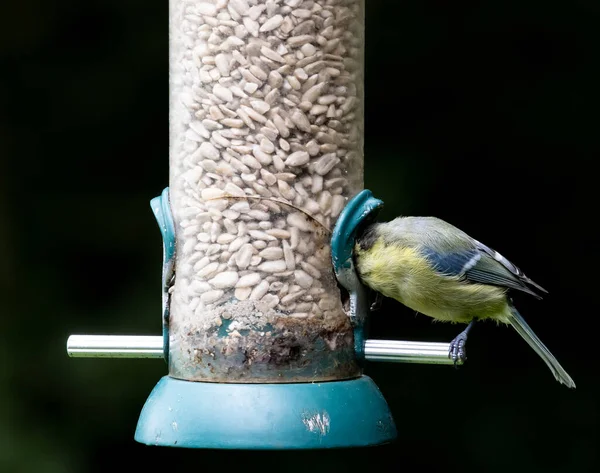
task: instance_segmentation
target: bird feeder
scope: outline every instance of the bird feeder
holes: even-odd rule
[[[163,237],[162,306],[162,337],[71,336],[67,342],[70,356],[93,356],[165,358],[169,373],[159,381],[142,409],[134,439],[144,444],[196,448],[285,449],[367,446],[394,440],[396,431],[388,406],[374,382],[363,374],[364,360],[430,363],[448,363],[448,344],[367,340],[365,323],[369,312],[369,296],[354,272],[352,253],[357,232],[374,219],[382,203],[363,188],[363,80],[364,6],[362,0],[186,0],[170,0],[170,154],[169,187],[150,203]]]

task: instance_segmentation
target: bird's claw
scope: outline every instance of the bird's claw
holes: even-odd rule
[[[467,335],[463,332],[450,342],[448,357],[449,359],[453,360],[455,368],[457,368],[459,363],[463,363],[467,360],[466,351],[466,345]]]

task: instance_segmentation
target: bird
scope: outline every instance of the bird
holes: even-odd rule
[[[519,291],[540,299],[547,291],[528,277],[514,264],[497,252],[446,221],[435,217],[400,216],[388,222],[377,222],[369,224],[356,236],[353,257],[357,275],[364,285],[377,293],[396,300],[411,309],[439,321],[469,324],[450,344],[448,356],[455,364],[466,361],[466,342],[469,333],[476,321],[489,319],[512,326],[546,364],[558,382],[575,389],[574,381],[529,326],[514,306],[511,295],[512,291]]]

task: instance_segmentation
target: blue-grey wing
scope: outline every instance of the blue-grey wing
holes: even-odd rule
[[[424,250],[424,255],[436,270],[443,274],[462,277],[466,280],[475,283],[486,284],[518,290],[540,298],[539,294],[528,286],[532,286],[542,292],[547,292],[529,278],[516,266],[497,252],[473,239],[473,246],[466,247],[451,251],[440,252],[433,250]]]

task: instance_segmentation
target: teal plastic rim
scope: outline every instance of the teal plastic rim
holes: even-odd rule
[[[351,380],[317,383],[271,384],[232,384],[183,381],[166,376],[161,379],[152,392],[142,410],[135,434],[135,441],[149,445],[188,448],[269,450],[343,448],[379,445],[393,441],[397,435],[396,427],[384,397],[371,379],[366,376]]]
[[[169,354],[169,288],[175,267],[175,253],[176,247],[175,228],[170,208],[169,189],[167,186],[161,194],[150,201],[151,208],[161,231],[163,246],[162,289],[162,321],[163,343],[163,357],[168,364]]]
[[[374,221],[379,211],[383,205],[383,201],[376,199],[368,189],[364,189],[348,202],[338,218],[332,232],[331,245],[331,256],[334,272],[339,283],[347,290],[350,300],[350,317],[354,328],[355,352],[359,360],[364,360],[364,345],[367,337],[366,333],[367,329],[366,324],[370,309],[369,298],[369,292],[359,279],[355,270],[353,258],[353,253],[357,235],[364,226]]]

